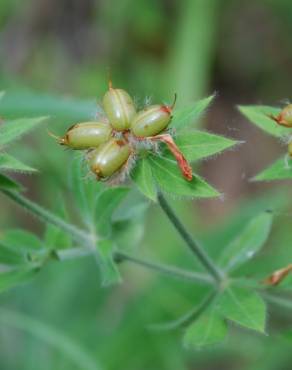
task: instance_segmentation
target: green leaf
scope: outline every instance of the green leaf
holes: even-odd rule
[[[263,333],[265,332],[266,312],[266,307],[264,302],[258,294],[253,291],[241,288],[229,287],[225,291],[219,299],[217,307],[219,311],[225,318],[235,322],[240,325]]]
[[[280,113],[281,109],[272,107],[264,106],[239,106],[238,108],[240,112],[258,127],[267,133],[276,137],[281,137],[281,136],[289,134],[289,129],[288,129],[277,124],[273,119],[268,116],[271,115],[277,116]]]
[[[0,91],[0,101],[2,99],[5,94],[5,91]]]
[[[0,292],[2,292],[11,288],[15,286],[26,282],[32,278],[36,274],[37,270],[36,269],[32,269],[24,268],[26,269],[14,270],[8,272],[4,272],[0,273]]]
[[[265,212],[261,213],[252,219],[237,236],[235,239],[230,242],[224,250],[219,260],[219,264],[223,267],[228,271],[234,270],[247,261],[253,257],[260,249],[264,244],[268,238],[271,229],[273,216],[271,212]]]
[[[87,169],[84,165],[84,155],[78,154],[80,153],[76,154],[71,166],[69,176],[69,184],[72,191],[74,202],[78,212],[80,215],[82,220],[87,226],[91,227],[94,222],[94,215],[96,200],[99,194],[104,188],[103,184],[97,181],[85,178]]]
[[[99,241],[97,245],[97,248],[99,252],[100,263],[102,278],[102,286],[106,286],[114,284],[121,282],[121,277],[118,269],[113,259],[113,251],[114,245],[112,241],[104,239],[104,240]]]
[[[0,173],[0,190],[8,190],[19,191],[23,190],[23,189],[22,185],[18,183],[10,178]]]
[[[185,333],[183,340],[184,345],[189,348],[200,348],[205,346],[214,345],[219,343],[223,341],[226,336],[227,332],[227,328],[226,324],[222,318],[216,314],[215,310],[210,310],[212,311],[203,314],[192,324],[188,327]]]
[[[0,153],[0,170],[6,171],[5,170],[9,171],[22,172],[32,172],[37,171],[37,170],[21,162],[17,159],[5,153]]]
[[[177,165],[177,163],[168,159],[163,157],[153,156],[149,156],[149,158],[154,176],[161,190],[167,193],[182,196],[195,197],[200,198],[215,197],[219,195],[217,191],[197,175],[194,174],[192,181],[187,181],[182,175]]]
[[[16,251],[13,249],[7,247],[0,242],[0,265],[21,265],[26,262],[27,262],[25,259],[23,254],[22,251]]]
[[[222,136],[211,134],[207,132],[201,131],[193,130],[186,133],[180,133],[175,137],[175,141],[178,146],[186,157],[188,161],[193,161],[210,156],[233,146],[237,144],[238,142],[228,138]]]
[[[178,129],[181,129],[186,127],[190,125],[196,120],[198,120],[210,104],[216,95],[214,94],[198,101],[193,104],[183,108],[182,109],[174,110],[173,115],[172,121],[171,122],[170,127]]]
[[[132,172],[131,175],[132,180],[134,181],[138,188],[141,192],[143,194],[148,198],[154,201],[156,201],[156,187],[154,179],[152,173],[151,166],[148,159],[147,158],[143,158],[138,161],[138,162]]]
[[[22,135],[31,130],[37,126],[41,123],[43,123],[49,117],[39,117],[37,118],[24,118],[13,120],[7,121],[3,124],[0,127],[0,147],[2,147],[8,144],[12,141],[17,139]]]
[[[20,250],[22,249],[26,251],[37,250],[42,249],[43,245],[41,241],[37,236],[30,232],[25,230],[19,229],[10,229],[1,234],[0,235],[0,242],[4,245],[10,248],[12,248],[16,250]]]
[[[277,180],[288,179],[292,179],[292,160],[290,157],[286,156],[279,159],[270,166],[261,172],[252,179],[255,181],[262,181]]]
[[[112,215],[115,210],[128,193],[130,188],[122,187],[117,187],[115,188],[108,188],[103,191],[99,196],[97,200],[96,207],[96,213],[95,211],[96,218],[96,222],[97,234],[104,237],[109,235],[111,231],[111,227]]]

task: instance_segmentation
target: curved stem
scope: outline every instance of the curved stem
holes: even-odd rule
[[[96,248],[91,248],[92,242],[91,236],[84,231],[65,221],[59,217],[25,197],[18,192],[5,189],[0,190],[10,198],[23,207],[40,218],[43,221],[52,224],[71,235],[75,240],[86,246],[86,248],[74,248],[67,250],[55,250],[55,257],[60,260],[64,260],[81,257],[93,254],[96,254]],[[147,268],[154,270],[163,274],[187,280],[205,284],[213,284],[213,280],[203,274],[189,271],[172,266],[169,266],[138,258],[122,252],[117,251],[113,253],[113,258],[116,263],[119,263],[123,261],[128,261]],[[163,209],[165,208],[165,212],[170,214],[169,218],[172,220],[181,235],[184,235],[184,239],[188,240],[187,244],[192,246],[193,251],[199,256],[203,255],[199,258],[203,261],[207,260],[208,256],[204,255],[205,252],[195,245],[191,238],[166,202],[160,193],[158,197]],[[216,276],[216,280],[221,281],[221,276]],[[214,263],[209,261],[211,267]],[[213,277],[215,277],[215,272],[213,272]]]
[[[185,327],[195,320],[200,317],[200,316],[209,306],[213,301],[217,295],[218,294],[217,290],[214,290],[208,294],[201,303],[176,320],[170,322],[150,325],[149,328],[153,330],[165,331],[174,330],[181,327]]]
[[[132,256],[123,252],[114,252],[114,260],[118,263],[124,261],[128,261],[141,266],[169,276],[176,277],[185,280],[194,281],[200,283],[211,285],[214,283],[208,276],[203,274],[182,269],[176,267],[158,263]]]
[[[120,251],[113,252],[113,258],[116,263],[121,263],[125,261],[131,262],[135,264],[162,274],[185,280],[198,282],[202,284],[213,285],[213,280],[206,275],[201,273],[194,272],[163,264],[143,259]],[[62,250],[56,250],[55,255],[59,261],[63,261],[88,256],[94,253],[88,248],[81,247],[79,248],[74,248]]]
[[[71,235],[76,240],[87,243],[89,241],[89,237],[87,233],[71,224],[66,222],[61,218],[35,203],[25,197],[19,192],[5,189],[1,189],[2,192],[11,199],[41,219],[42,221],[47,222],[55,226]]]
[[[167,216],[168,218],[181,236],[186,243],[189,248],[197,257],[201,263],[209,272],[218,283],[221,283],[224,278],[223,272],[217,267],[204,250],[193,238],[178,218],[175,213],[166,200],[162,194],[163,193],[159,193],[157,198],[160,206]]]

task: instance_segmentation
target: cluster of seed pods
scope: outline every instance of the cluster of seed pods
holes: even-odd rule
[[[292,128],[292,104],[288,104],[287,106],[283,108],[281,112],[276,116],[272,115],[270,117],[278,124],[287,128]],[[292,138],[290,137],[288,145],[288,153],[291,158],[292,156]]]
[[[86,156],[90,169],[95,175],[97,180],[105,180],[109,179],[114,175],[121,172],[128,167],[127,165],[131,160],[139,154],[139,144],[145,140],[147,143],[164,142],[174,156],[184,178],[189,181],[192,179],[192,171],[191,167],[176,145],[171,135],[165,131],[171,120],[175,100],[172,106],[162,105],[152,105],[145,107],[142,111],[137,111],[133,100],[127,92],[123,89],[113,88],[110,81],[108,90],[103,97],[102,104],[105,115],[106,116],[96,121],[78,123],[70,127],[63,137],[56,137],[59,144],[64,145],[75,150],[86,150]]]

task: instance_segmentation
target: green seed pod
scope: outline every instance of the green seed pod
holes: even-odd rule
[[[120,89],[116,89],[112,87],[110,82],[109,89],[105,94],[103,98],[103,108],[111,124],[115,130],[120,131],[128,130],[130,127],[130,123],[136,112],[135,106],[133,101],[129,94],[124,90]]]
[[[292,128],[292,104],[289,104],[281,111],[279,115],[275,117],[273,116],[272,118],[280,125],[287,127]]]
[[[172,106],[162,105],[154,105],[146,107],[146,108],[138,113],[133,119],[131,123],[131,129],[134,135],[138,137],[148,137],[153,136],[158,134],[166,128],[169,124],[172,118],[171,114],[176,101],[176,94]]]
[[[62,138],[58,138],[59,144],[67,146],[72,149],[88,149],[93,147],[97,147],[101,144],[109,140],[111,136],[111,132],[112,130],[110,125],[106,123],[102,122],[85,122],[77,124],[70,127]]]
[[[129,144],[124,140],[111,139],[106,143],[103,144],[97,149],[92,150],[89,154],[89,162],[91,170],[98,178],[104,178],[112,176],[115,172],[119,170],[127,161],[131,153],[131,149]]]

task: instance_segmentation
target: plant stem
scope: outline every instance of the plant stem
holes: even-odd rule
[[[142,259],[132,256],[123,252],[114,252],[114,260],[118,263],[124,261],[128,261],[144,267],[166,275],[181,278],[185,280],[194,281],[205,284],[212,285],[213,281],[206,275],[182,269],[176,267],[158,263]]]
[[[57,227],[66,232],[79,241],[88,243],[89,239],[90,239],[88,235],[85,231],[81,230],[73,225],[66,222],[63,219],[52,213],[25,197],[19,192],[5,189],[0,189],[4,194],[26,209],[30,212],[37,216],[43,221],[52,224]]]
[[[158,201],[160,206],[167,216],[168,218],[191,250],[197,257],[201,263],[209,272],[218,283],[221,283],[224,279],[224,275],[222,271],[217,267],[204,250],[193,238],[181,222],[162,194],[163,193],[158,193]]]
[[[191,281],[195,281],[199,283],[211,285],[213,284],[213,280],[209,278],[209,276],[203,274],[190,271],[167,265],[154,262],[147,260],[142,259],[122,252],[117,251],[113,253],[113,258],[116,263],[120,263],[124,261],[128,261],[143,267],[157,272],[166,275],[185,280]],[[94,253],[94,252],[87,248],[79,247],[81,248],[74,248],[63,250],[56,250],[55,253],[57,259],[61,261],[85,257]]]
[[[185,327],[198,318],[209,306],[215,298],[217,296],[218,292],[214,290],[207,295],[199,305],[193,308],[193,309],[177,319],[173,321],[159,324],[152,324],[149,328],[153,330],[166,331],[172,330],[176,329],[180,327]]]
[[[11,199],[38,217],[43,221],[54,225],[72,236],[77,241],[86,246],[86,248],[74,248],[66,250],[56,250],[55,253],[58,259],[62,261],[63,260],[72,259],[94,254],[96,255],[96,247],[92,248],[93,242],[89,234],[73,225],[64,221],[64,220],[25,197],[18,192],[5,189],[0,190]],[[122,252],[117,251],[113,253],[114,260],[117,264],[125,260],[170,276],[177,277],[188,280],[211,285],[213,281],[206,275],[181,269],[173,266],[169,266],[141,259]],[[164,199],[165,205],[159,195],[159,201],[163,204],[162,208],[165,207],[175,217],[175,225],[182,235],[182,229],[191,241],[192,240],[178,220]],[[203,254],[202,260],[206,259],[209,256],[204,256],[204,251],[202,250],[194,244],[193,249],[199,248],[198,249],[202,255]],[[216,275],[216,280],[219,280],[219,276]],[[200,255],[197,251],[196,255]]]

